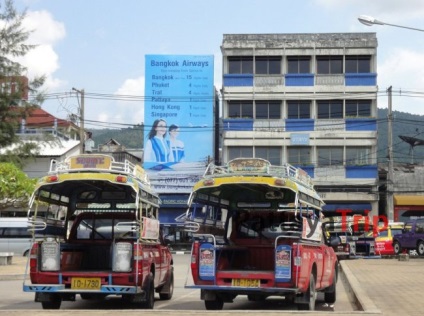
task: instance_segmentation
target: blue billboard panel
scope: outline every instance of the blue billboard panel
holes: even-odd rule
[[[213,155],[214,92],[213,55],[145,55],[145,91],[144,126],[144,149],[143,166],[148,172],[153,185],[158,193],[179,192],[190,192],[192,186],[202,175],[208,161]]]

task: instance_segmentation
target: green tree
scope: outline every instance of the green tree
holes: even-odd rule
[[[0,210],[13,206],[18,208],[27,204],[34,188],[37,180],[28,178],[28,176],[12,163],[0,163]]]
[[[27,69],[16,60],[18,58],[26,55],[35,45],[26,44],[32,31],[25,30],[22,25],[23,20],[26,16],[26,11],[20,13],[15,9],[13,0],[0,0],[0,147],[5,147],[16,143],[15,149],[8,153],[23,158],[34,155],[35,144],[23,146],[19,141],[16,132],[22,119],[26,118],[28,114],[35,107],[40,106],[44,99],[43,94],[39,90],[45,80],[45,76],[37,77],[31,80],[26,79],[25,74]],[[26,95],[31,96],[31,104],[22,98]]]

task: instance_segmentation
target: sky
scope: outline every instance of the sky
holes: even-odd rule
[[[305,0],[288,1],[280,0],[157,0],[153,1],[139,0],[75,0],[69,1],[47,0],[15,0],[15,6],[19,11],[28,10],[23,26],[32,32],[28,42],[38,46],[20,61],[28,70],[27,77],[45,75],[47,79],[43,89],[48,98],[41,107],[56,117],[66,119],[69,115],[78,113],[80,97],[76,90],[85,92],[84,104],[86,128],[123,128],[144,122],[144,89],[145,55],[152,54],[187,55],[214,55],[214,82],[218,91],[222,86],[222,57],[220,49],[224,34],[324,33],[365,32],[376,32],[378,42],[377,67],[379,91],[384,92],[378,96],[378,108],[387,108],[388,100],[384,93],[390,85],[393,90],[392,110],[424,115],[424,32],[385,25],[365,26],[358,21],[359,15],[368,15],[386,23],[424,29],[424,0]]]

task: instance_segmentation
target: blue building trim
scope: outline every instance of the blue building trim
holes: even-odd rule
[[[314,86],[314,74],[304,73],[300,74],[286,74],[285,77],[285,85],[288,86]]]
[[[287,119],[285,124],[286,130],[287,131],[314,131],[314,120],[312,119]]]
[[[377,84],[377,74],[375,73],[346,73],[345,76],[345,85],[348,86],[376,86]]]
[[[253,131],[253,119],[223,119],[223,127],[224,131]]]
[[[233,86],[253,86],[254,76],[253,74],[224,74],[223,79],[223,85],[228,87]]]
[[[367,178],[378,179],[378,169],[377,165],[365,165],[363,166],[346,166],[346,178]]]
[[[353,119],[346,119],[345,122],[346,127],[346,131],[377,131],[377,121],[376,119],[364,118],[355,118]]]

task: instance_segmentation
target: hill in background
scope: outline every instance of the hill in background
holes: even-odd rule
[[[423,164],[424,160],[424,146],[416,146],[412,152],[409,144],[402,140],[399,136],[407,136],[416,138],[424,141],[424,115],[418,115],[397,111],[393,111],[393,132],[392,136],[393,140],[393,157],[395,163],[408,163]],[[378,162],[383,163],[387,162],[388,137],[387,136],[388,108],[383,109],[378,109],[378,153],[377,151]]]
[[[411,146],[400,138],[401,135],[406,136],[413,137],[424,140],[424,116],[397,111],[393,111],[393,155],[395,163],[409,163],[422,164],[424,161],[424,146],[416,146],[411,153]],[[104,144],[113,138],[128,149],[139,149],[143,148],[144,141],[143,134],[143,125],[137,125],[123,129],[92,129],[93,137],[96,147],[100,144]],[[383,109],[378,109],[378,148],[377,157],[379,163],[387,163],[387,156],[388,140],[387,136],[388,108]]]
[[[111,139],[115,140],[128,149],[139,149],[143,148],[143,125],[137,125],[122,129],[91,129],[92,137],[95,142],[96,149],[99,145],[104,144]]]

